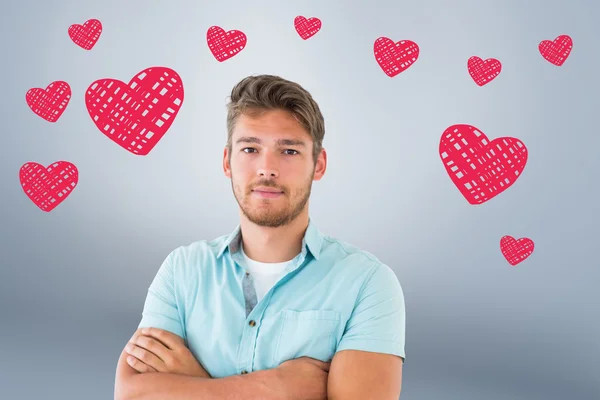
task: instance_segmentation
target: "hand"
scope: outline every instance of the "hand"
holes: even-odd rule
[[[130,355],[127,359],[128,364],[140,373],[149,372],[166,372],[176,374],[207,378],[212,378],[195,358],[191,352],[185,345],[183,338],[177,335],[165,330],[157,328],[143,328],[137,330],[130,340],[125,349],[126,352]]]
[[[279,371],[282,385],[282,390],[285,394],[285,399],[295,400],[314,399],[327,400],[327,385],[330,362],[324,362],[308,357],[300,357],[300,358],[289,360],[282,363],[275,369]]]
[[[285,364],[289,365],[291,363],[295,363],[300,360],[304,362],[307,362],[315,365],[322,369],[324,371],[329,373],[331,362],[323,362],[319,360],[304,356],[306,357],[300,357],[296,359],[288,360],[280,364],[280,367]]]

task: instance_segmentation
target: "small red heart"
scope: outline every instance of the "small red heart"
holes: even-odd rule
[[[532,254],[534,250],[534,243],[531,239],[527,238],[521,238],[516,240],[511,236],[506,235],[500,239],[500,248],[503,255],[508,262],[513,266],[514,266],[528,258]]]
[[[174,70],[164,67],[152,67],[141,71],[126,84],[122,81],[108,78],[96,80],[88,87],[85,97],[86,107],[90,116],[99,130],[111,140],[130,152],[137,155],[147,155],[154,147],[168,130],[177,116],[184,99],[184,91],[181,79]]]
[[[477,85],[482,86],[490,82],[500,74],[502,67],[500,61],[494,58],[490,58],[483,60],[477,56],[473,56],[468,59],[467,67],[470,75]]]
[[[102,32],[102,23],[97,19],[88,19],[83,25],[75,24],[68,27],[68,35],[75,44],[86,50],[91,50],[97,42]]]
[[[322,27],[322,23],[320,19],[313,17],[307,19],[303,16],[297,16],[294,21],[294,26],[297,32],[304,41],[316,34]]]
[[[439,153],[447,173],[455,185],[470,204],[481,204],[493,198],[513,185],[520,176],[526,165],[528,156],[527,148],[520,140],[510,137],[503,137],[497,138],[490,142],[485,134],[473,126],[464,124],[459,124],[448,127],[442,134],[439,146]]]
[[[56,122],[64,112],[71,98],[71,89],[68,83],[64,81],[54,81],[48,85],[45,89],[39,88],[32,88],[28,90],[25,97],[28,105],[33,112],[42,118],[50,122]]]
[[[247,42],[247,38],[245,34],[238,30],[230,30],[226,32],[221,28],[217,26],[211,26],[207,32],[207,42],[210,50],[215,58],[220,62],[222,62],[236,55],[245,48]]]
[[[573,46],[573,42],[570,36],[566,35],[559,35],[553,41],[547,40],[542,40],[538,46],[539,51],[544,59],[557,66],[561,66],[569,56]]]
[[[414,64],[418,59],[420,51],[419,47],[415,42],[408,40],[401,40],[395,43],[390,39],[386,37],[379,37],[374,43],[374,55],[379,65],[386,74],[390,77],[394,77]]]
[[[23,190],[30,200],[43,211],[50,212],[67,198],[78,184],[78,169],[72,163],[65,161],[57,161],[47,167],[34,162],[25,163],[20,169],[19,174],[19,178]]]

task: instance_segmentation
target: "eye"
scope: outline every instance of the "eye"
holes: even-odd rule
[[[290,152],[288,151],[295,152],[297,154],[299,154],[297,150],[291,149],[287,149],[283,151],[286,152]],[[245,147],[247,148],[243,148],[242,151],[249,150],[256,150],[255,148],[251,147]],[[287,154],[290,155],[295,155],[293,154]]]

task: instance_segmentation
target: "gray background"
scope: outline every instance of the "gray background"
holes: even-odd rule
[[[229,233],[238,222],[237,206],[221,164],[225,138],[225,103],[233,85],[248,74],[271,73],[299,82],[315,96],[325,116],[328,168],[324,179],[314,183],[309,212],[321,230],[374,253],[397,273],[405,292],[407,309],[406,353],[402,399],[599,399],[598,244],[599,238],[597,96],[600,80],[598,72],[599,6],[596,1],[372,1],[236,2],[108,0],[94,2],[25,0],[4,4],[0,18],[2,62],[2,139],[0,163],[0,325],[0,397],[8,399],[112,399],[117,358],[140,320],[146,290],[164,258],[176,246]],[[85,109],[84,94],[91,81],[108,77],[127,81],[142,69],[157,65],[173,68],[181,75],[186,93],[182,108],[170,130],[147,157],[133,156],[97,131]],[[522,176],[509,190],[481,206],[470,206],[454,187],[437,153],[443,129],[458,122],[475,125],[490,137],[516,136],[526,144],[531,156]],[[20,166],[31,160],[47,165],[58,160],[72,161],[79,169],[80,182],[69,198],[50,213],[41,212],[24,194],[17,179]],[[422,50],[418,62],[395,78],[386,77],[373,57],[373,43],[379,36],[416,41]],[[53,125],[32,113],[24,99],[31,87],[43,87],[55,80],[67,80],[74,94],[62,117]],[[216,62],[206,43],[206,30],[212,25],[245,31],[249,39],[245,50],[223,63]],[[500,254],[499,241],[503,235],[533,238],[537,250],[518,267],[511,267]],[[466,62],[471,55],[499,58],[503,71],[492,83],[479,88],[467,74]],[[99,41],[89,53],[70,42],[66,28],[90,18],[101,19],[104,29]],[[568,33],[574,40],[573,52],[561,68],[550,64],[538,54],[538,42]],[[292,28],[296,15],[317,16],[324,22],[321,32],[304,42]]]

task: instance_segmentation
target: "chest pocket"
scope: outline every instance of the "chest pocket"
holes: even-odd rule
[[[330,362],[335,352],[337,343],[337,334],[341,321],[341,313],[333,310],[312,310],[298,311],[291,309],[283,309],[280,315],[278,331],[275,337],[274,365],[278,366],[285,361],[306,356],[325,362]]]

